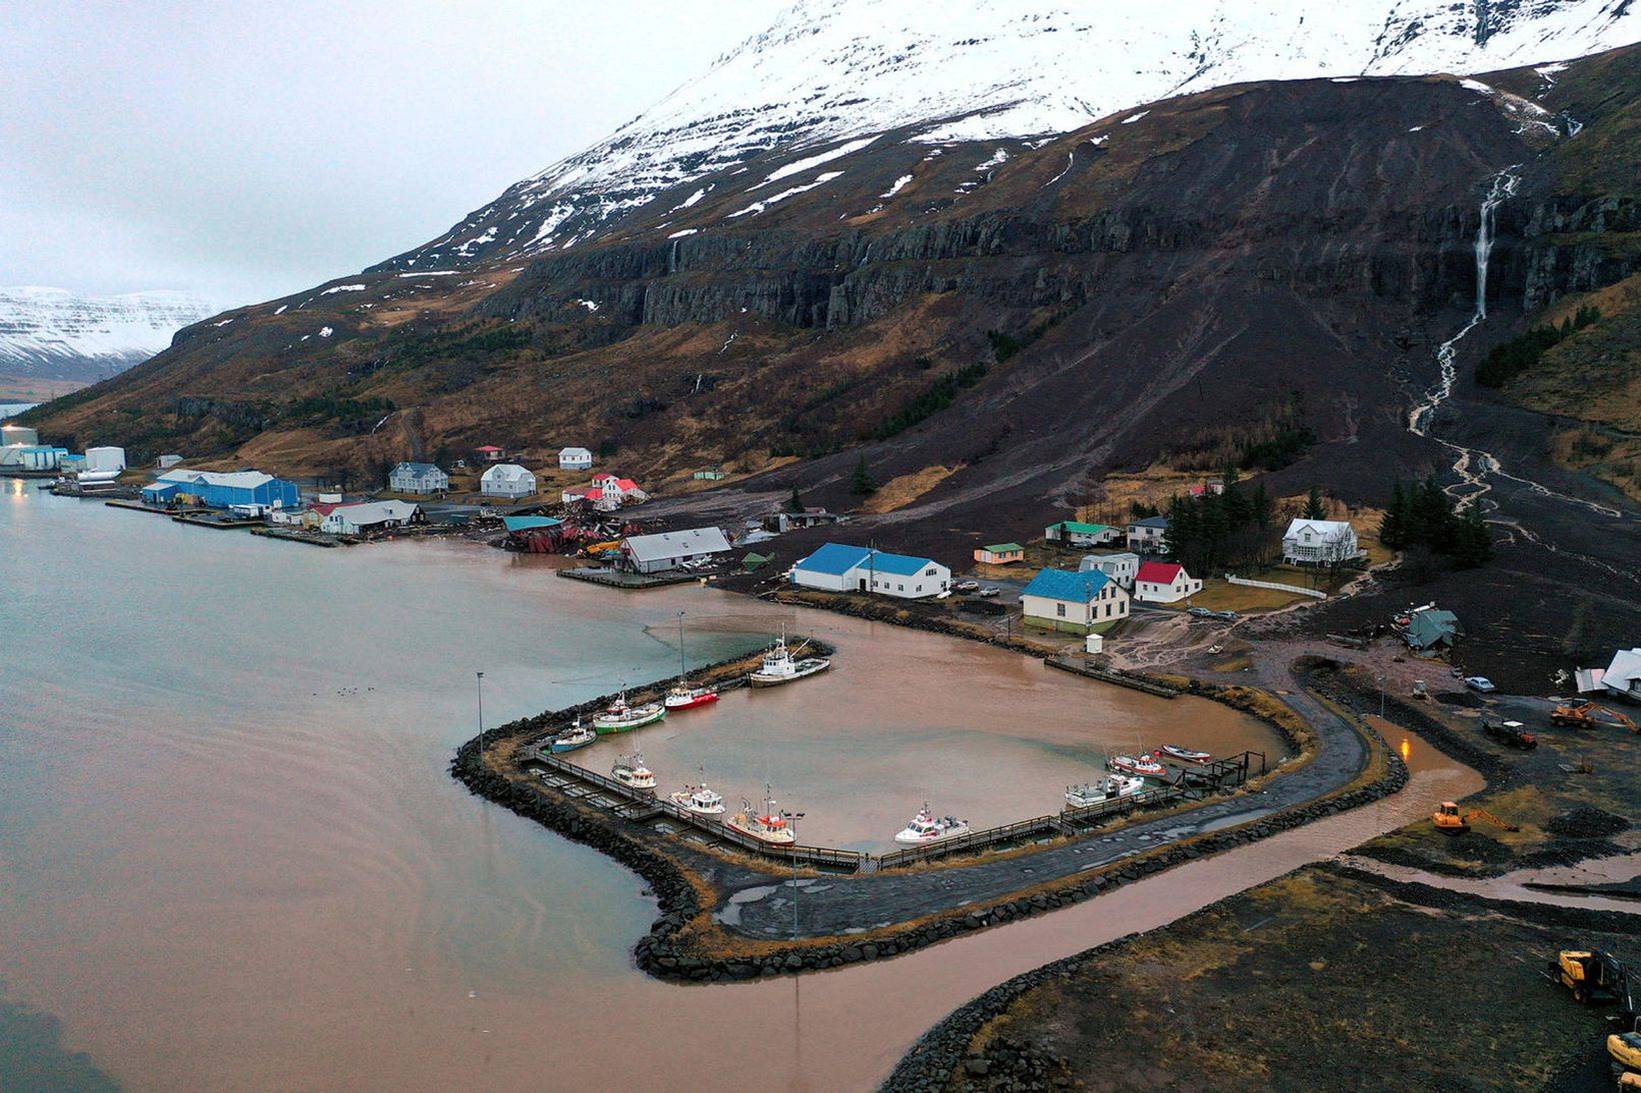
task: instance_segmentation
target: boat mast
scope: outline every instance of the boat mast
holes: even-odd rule
[[[684,683],[687,673],[684,646],[684,611],[680,610],[678,614],[680,663],[680,683]]]

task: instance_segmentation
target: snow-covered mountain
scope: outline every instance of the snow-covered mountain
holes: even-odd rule
[[[1641,5],[1628,0],[1309,0],[1175,0],[1166,4],[1119,4],[1111,0],[944,0],[937,4],[909,4],[901,0],[800,0],[765,30],[718,59],[712,67],[599,144],[515,185],[438,239],[384,265],[387,269],[444,266],[566,249],[596,237],[637,209],[649,214],[689,207],[706,195],[690,182],[768,154],[911,128],[920,141],[977,140],[1067,132],[1122,109],[1175,95],[1248,80],[1476,72],[1567,59],[1641,39]]]
[[[84,296],[63,289],[36,287],[0,288],[0,375],[90,382],[141,362],[169,345],[177,330],[212,315],[216,309],[207,301],[177,292],[156,291],[105,297]]]

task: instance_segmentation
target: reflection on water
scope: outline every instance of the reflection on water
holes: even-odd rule
[[[497,1087],[763,1084],[777,1088],[859,1088],[876,1082],[923,1029],[960,1001],[1014,972],[1200,904],[1295,862],[1397,821],[1394,801],[1171,873],[1077,908],[879,965],[729,988],[690,988],[651,981],[632,968],[629,950],[655,913],[641,881],[604,857],[468,796],[444,773],[452,747],[473,732],[473,672],[482,669],[490,724],[606,691],[612,678],[651,679],[675,672],[674,612],[688,610],[693,663],[751,651],[790,613],[697,588],[615,595],[481,547],[407,543],[325,552],[32,493],[0,511],[0,631],[7,636],[0,752],[0,973],[7,1001],[61,1017],[63,1045],[135,1088]],[[804,614],[798,624],[841,646],[833,675],[676,718],[643,745],[672,771],[709,746],[726,788],[755,793],[765,778],[839,840],[868,840],[904,822],[905,801],[927,791],[964,802],[978,819],[1050,804],[1066,772],[1138,737],[1227,742],[1250,729],[1218,707],[1089,685],[996,650],[850,619]]]

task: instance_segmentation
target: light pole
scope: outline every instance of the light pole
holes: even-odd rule
[[[803,818],[807,813],[786,811],[784,814],[792,828],[793,840],[791,855],[793,876],[792,877],[793,930],[792,937],[795,944],[798,939],[799,927],[798,900],[798,857],[796,851],[798,845],[797,834],[797,820]]]
[[[1385,686],[1387,677],[1385,673],[1381,672],[1377,674],[1377,681],[1379,685],[1380,700],[1380,708],[1379,715],[1382,720],[1385,718],[1386,710]]]
[[[482,681],[484,677],[484,671],[476,671],[477,680],[478,739],[478,757],[482,768],[484,740],[484,728],[482,698]]]

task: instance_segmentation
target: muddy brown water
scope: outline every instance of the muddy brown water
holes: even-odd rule
[[[787,614],[696,587],[628,595],[556,579],[539,563],[470,545],[407,543],[329,552],[53,498],[17,482],[0,493],[0,617],[8,642],[0,733],[0,1002],[58,1018],[63,1042],[131,1089],[302,1089],[678,1085],[853,1089],[879,1081],[913,1039],[951,1008],[1006,976],[1126,932],[1159,923],[1398,824],[1462,790],[1450,763],[1423,769],[1400,798],[1152,879],[1091,903],[874,966],[732,987],[692,988],[652,981],[632,968],[629,949],[655,914],[638,878],[601,856],[467,795],[444,774],[451,749],[475,730],[478,669],[490,724],[673,671],[675,611],[688,611],[691,659],[705,661],[754,649]],[[832,675],[682,716],[642,743],[659,771],[704,761],[727,794],[755,794],[765,779],[809,815],[805,835],[876,846],[923,797],[985,823],[1052,809],[1063,784],[1111,749],[1176,740],[1218,750],[1270,742],[1264,727],[1211,704],[1154,699],[1050,672],[1010,653],[812,612],[797,622],[841,647]],[[31,1045],[0,1041],[0,1073],[27,1063]]]

